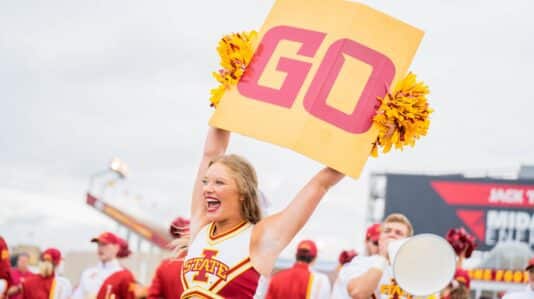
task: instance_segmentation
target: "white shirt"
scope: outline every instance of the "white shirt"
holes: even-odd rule
[[[328,278],[325,274],[319,272],[313,271],[311,271],[313,281],[312,284],[310,299],[326,299],[330,298],[330,294],[331,288],[330,282]]]
[[[533,299],[534,297],[534,289],[529,286],[528,284],[526,289],[522,291],[506,293],[502,298],[503,299]]]
[[[348,285],[351,279],[358,277],[367,272],[374,264],[374,256],[357,256],[349,263],[343,265],[335,282],[334,285],[331,298],[336,299],[351,299],[351,298],[348,292]],[[376,298],[389,299],[394,294],[399,295],[398,299],[407,299],[406,295],[399,286],[393,283],[392,269],[389,265],[384,270],[380,281],[374,293],[375,293]]]
[[[79,284],[78,286],[72,295],[71,299],[78,299],[95,298],[103,283],[108,277],[114,273],[123,269],[117,260],[115,259],[104,264],[105,263],[100,262],[97,266],[88,268],[82,272]]]
[[[66,299],[71,298],[72,290],[72,286],[69,280],[63,276],[57,275],[56,274],[55,281],[54,299]]]
[[[7,281],[4,279],[0,279],[0,294],[3,294],[4,292],[7,288]]]
[[[270,277],[269,277],[262,275],[261,275],[258,282],[258,286],[256,290],[256,293],[253,298],[256,299],[261,299],[265,298],[266,294],[267,294],[268,288],[270,281]]]

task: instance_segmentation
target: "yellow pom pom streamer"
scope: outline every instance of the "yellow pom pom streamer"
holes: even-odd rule
[[[379,133],[377,138],[373,145],[371,154],[374,158],[378,156],[379,147],[382,148],[382,153],[386,153],[390,151],[393,146],[397,149],[402,149],[405,145],[414,146],[416,140],[426,135],[430,123],[429,116],[433,111],[429,106],[427,99],[429,92],[428,86],[421,82],[416,82],[416,77],[413,73],[409,73],[405,78],[397,83],[393,92],[388,94],[383,98],[378,98],[380,105],[373,119],[374,125],[378,127]]]
[[[219,42],[217,49],[217,51],[221,59],[220,66],[223,68],[216,72],[211,73],[220,84],[218,87],[214,88],[210,91],[211,95],[210,100],[212,107],[216,107],[218,104],[225,91],[236,85],[239,81],[252,58],[254,53],[252,43],[257,35],[257,31],[252,31],[248,32],[236,33],[224,36]]]

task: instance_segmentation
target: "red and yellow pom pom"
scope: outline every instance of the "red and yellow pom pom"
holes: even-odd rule
[[[454,249],[455,253],[459,256],[463,254],[465,258],[469,258],[474,250],[475,250],[477,246],[475,237],[471,235],[463,228],[451,228],[446,235],[446,239]]]
[[[392,93],[388,93],[384,98],[378,98],[380,105],[373,120],[374,125],[378,127],[379,133],[377,138],[373,145],[371,153],[372,157],[377,157],[379,148],[382,148],[382,153],[388,153],[394,145],[396,149],[402,149],[405,145],[414,146],[416,140],[426,135],[430,123],[429,116],[433,111],[429,106],[427,99],[429,92],[428,86],[421,82],[417,82],[415,74],[409,73],[405,78],[397,83]]]
[[[244,73],[245,69],[252,59],[254,52],[252,43],[257,35],[257,31],[252,31],[248,32],[236,33],[224,36],[219,42],[217,50],[221,59],[220,66],[223,68],[216,72],[211,73],[220,84],[218,87],[211,89],[211,97],[210,98],[211,106],[216,107],[218,104],[225,91],[236,85]]]

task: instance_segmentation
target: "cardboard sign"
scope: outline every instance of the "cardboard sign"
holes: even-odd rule
[[[369,155],[378,130],[372,127],[372,120],[378,104],[377,97],[385,95],[391,85],[405,75],[423,35],[422,31],[362,4],[340,0],[278,0],[274,5],[259,34],[254,58],[237,86],[226,92],[210,121],[211,125],[291,149],[355,178],[359,175]]]

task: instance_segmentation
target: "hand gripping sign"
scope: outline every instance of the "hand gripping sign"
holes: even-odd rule
[[[383,97],[393,83],[405,75],[423,35],[422,31],[364,5],[342,0],[277,0],[258,35],[255,54],[245,73],[235,88],[226,91],[210,121],[210,125],[250,136],[254,138],[289,148],[353,177],[358,177],[377,137],[377,129],[371,126],[378,104],[377,97]]]

